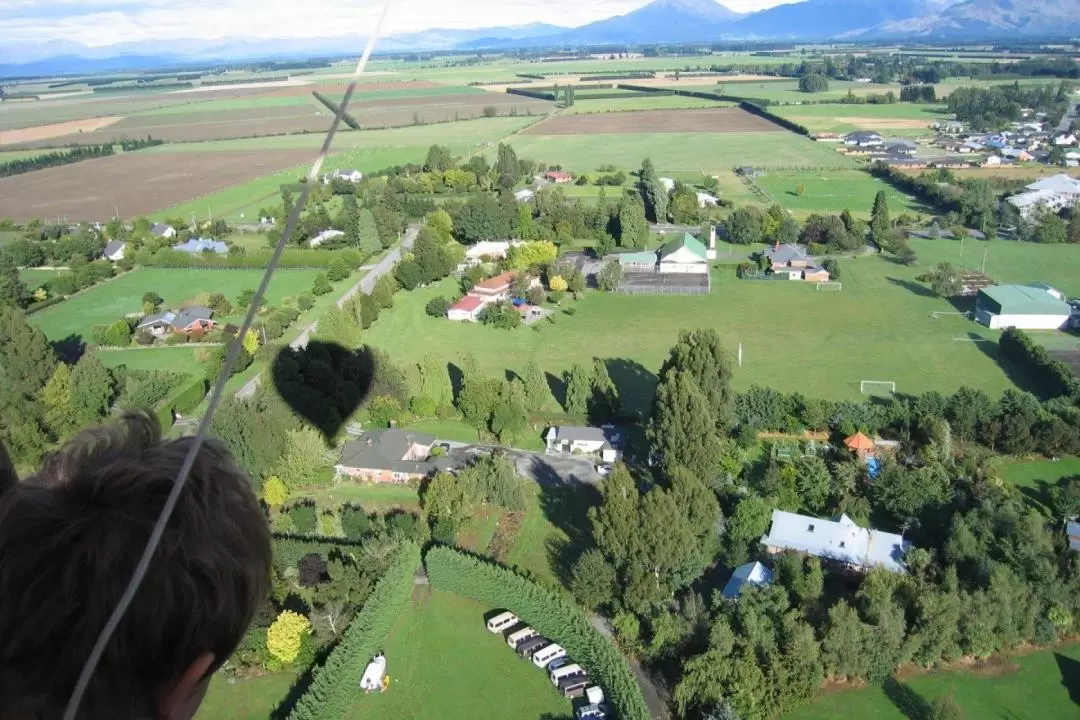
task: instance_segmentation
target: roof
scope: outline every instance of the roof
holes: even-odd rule
[[[1080,550],[1080,522],[1072,521],[1068,521],[1066,524],[1066,533],[1069,539],[1069,545],[1071,550]]]
[[[173,245],[171,249],[194,254],[206,251],[212,251],[219,254],[224,254],[228,252],[228,246],[223,242],[205,238],[200,238],[196,239],[192,238],[184,243]]]
[[[774,509],[769,534],[761,539],[765,545],[804,552],[817,557],[835,560],[857,566],[880,566],[894,572],[906,572],[901,558],[910,546],[900,535],[860,527],[845,514],[834,520],[821,519]]]
[[[151,232],[155,235],[161,236],[165,235],[168,231],[173,229],[169,225],[161,223],[154,223],[151,227]]]
[[[706,248],[698,239],[688,233],[684,233],[682,237],[665,244],[659,251],[661,262],[666,258],[684,248],[688,250],[704,262],[707,258]]]
[[[480,241],[468,247],[466,251],[466,257],[475,258],[481,257],[485,255],[500,254],[506,254],[511,246],[523,244],[520,241]]]
[[[557,440],[578,441],[606,442],[608,439],[604,429],[599,427],[579,426],[558,426],[550,429],[555,431]]]
[[[501,290],[510,284],[513,280],[516,273],[511,271],[507,271],[488,279],[478,283],[472,288],[475,290],[491,292]]]
[[[177,314],[167,310],[166,312],[153,314],[144,316],[139,322],[136,327],[141,328],[157,324],[162,324],[171,325]]]
[[[430,447],[435,443],[435,437],[429,434],[392,428],[366,431],[355,440],[351,440],[344,445],[338,462],[339,466],[351,468],[379,470],[425,475],[431,472],[455,467],[454,461],[447,458],[432,458],[425,460],[404,460],[410,448],[414,444]]]
[[[657,256],[655,251],[637,251],[639,252],[622,253],[615,255],[621,265],[628,264],[646,264],[651,265],[657,263]]]
[[[1008,202],[1018,208],[1033,206],[1053,200],[1058,199],[1058,193],[1052,190],[1042,189],[1018,194],[1007,198]]]
[[[746,585],[755,586],[764,586],[770,584],[773,578],[773,573],[761,563],[755,561],[737,567],[721,592],[722,598],[735,599]]]
[[[108,256],[123,250],[128,243],[120,241],[110,241],[105,246],[104,251],[104,255]]]
[[[175,314],[174,318],[171,323],[176,328],[183,329],[188,327],[197,321],[202,320],[212,320],[213,310],[202,306],[191,306],[181,310]]]
[[[807,253],[799,246],[788,243],[780,245],[775,246],[764,251],[765,256],[773,263],[781,263],[786,264],[793,260],[807,260]]]
[[[855,450],[869,450],[874,448],[874,442],[870,438],[860,431],[844,440],[844,445],[850,449]]]
[[[466,295],[450,307],[450,310],[458,310],[468,312],[472,312],[478,309],[483,305],[483,301],[481,298],[474,296]]]
[[[1026,186],[1029,190],[1036,190],[1034,191],[1046,190],[1057,193],[1080,193],[1080,181],[1064,173],[1060,173],[1055,175],[1043,178],[1031,183]]]
[[[992,287],[980,289],[978,294],[980,302],[989,299],[997,308],[997,314],[1050,315],[1070,316],[1071,312],[1069,305],[1064,301],[1054,296],[1047,288],[1028,285],[1000,285]]]

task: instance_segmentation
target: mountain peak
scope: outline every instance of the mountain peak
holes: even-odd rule
[[[733,11],[715,0],[655,0],[638,10],[652,9],[673,12],[681,14],[698,16],[704,19],[714,20],[724,20],[736,17],[740,14]]]

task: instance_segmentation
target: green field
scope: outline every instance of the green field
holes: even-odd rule
[[[219,674],[214,675],[203,703],[195,718],[199,720],[266,720],[271,717],[273,711],[286,696],[296,679],[296,674],[285,671],[260,676],[229,681]]]
[[[1080,457],[1064,457],[1057,460],[1015,461],[1003,463],[998,469],[1000,476],[1009,483],[1019,488],[1025,495],[1038,503],[1049,505],[1049,490],[1054,487],[1061,478],[1080,475]]]
[[[484,614],[493,609],[445,591],[417,588],[409,605],[393,626],[383,648],[391,681],[386,692],[360,696],[343,715],[350,720],[384,719],[405,720],[499,718],[506,720],[536,720],[540,718],[563,718],[570,715],[570,703],[559,695],[543,671],[516,656],[500,635],[486,631]]]
[[[734,105],[700,98],[675,95],[652,95],[643,93],[638,97],[632,97],[597,99],[590,99],[576,96],[574,105],[565,110],[566,114],[584,114],[610,112],[645,110],[709,108],[729,106]]]
[[[903,103],[884,105],[857,105],[835,104],[770,107],[771,112],[805,126],[811,132],[847,133],[857,130],[874,130],[888,136],[928,134],[930,124],[954,117],[945,111],[945,105],[934,105]]]
[[[313,499],[322,508],[335,507],[348,503],[357,503],[368,510],[399,508],[419,510],[418,488],[405,485],[383,484],[365,484],[343,483],[332,487],[300,493],[295,496]]]
[[[165,300],[164,307],[172,307],[202,292],[222,292],[233,302],[242,291],[256,288],[262,275],[262,270],[225,270],[148,268],[136,270],[93,288],[74,298],[31,315],[31,322],[40,327],[50,339],[59,340],[76,334],[87,341],[93,326],[117,320],[128,314],[141,312],[141,298],[146,291],[154,291]],[[275,305],[286,297],[293,297],[310,290],[313,279],[318,273],[310,270],[278,270],[268,290],[266,304]]]
[[[807,93],[798,90],[798,80],[729,82],[719,77],[715,82],[686,89],[710,92],[718,92],[721,85],[724,94],[739,97],[765,99],[777,103],[792,103],[817,102],[825,100],[839,100],[850,92],[857,96],[863,96],[871,94],[883,94],[891,90],[898,95],[900,90],[899,84],[878,85],[871,83],[862,83],[830,80],[827,92]]]
[[[835,720],[841,718],[857,718],[861,720],[901,720],[925,717],[921,706],[939,696],[951,694],[962,709],[966,719],[1000,718],[1010,720],[1063,720],[1080,717],[1080,644],[1003,659],[1002,664],[982,671],[939,672],[905,678],[889,695],[880,687],[835,692],[820,698],[811,704],[784,716],[784,720]]]
[[[931,312],[954,309],[913,279],[925,269],[906,267],[878,256],[841,260],[843,291],[825,292],[800,282],[737,281],[731,267],[715,269],[711,296],[631,296],[591,292],[573,306],[574,314],[556,313],[552,322],[509,331],[427,317],[423,305],[436,295],[455,296],[453,280],[396,297],[395,305],[366,332],[366,341],[387,350],[399,363],[416,362],[431,352],[455,362],[471,349],[484,369],[500,376],[507,368],[520,372],[534,358],[544,371],[558,376],[574,362],[591,363],[594,356],[612,360],[611,375],[631,408],[646,411],[654,374],[682,328],[714,327],[725,346],[733,354],[740,342],[744,347],[744,366],[735,371],[735,386],[742,389],[756,383],[785,392],[797,391],[835,399],[858,399],[860,380],[893,380],[898,392],[911,393],[933,390],[950,393],[964,383],[996,394],[1012,385],[996,360],[996,345],[953,341],[958,336],[996,337],[996,333],[961,318],[931,320]]]
[[[674,133],[567,135],[551,136],[524,134],[514,138],[512,144],[519,157],[528,157],[578,172],[593,172],[599,166],[609,164],[628,170],[638,168],[645,157],[650,157],[659,172],[697,171],[715,174],[743,165],[772,168],[849,168],[854,166],[854,161],[839,154],[832,148],[793,133],[783,132],[740,132],[736,133]],[[489,161],[496,158],[495,148],[486,152]]]
[[[1006,240],[984,241],[965,241],[912,239],[908,242],[916,253],[920,266],[926,267],[946,261],[958,267],[981,269],[985,265],[985,273],[999,284],[1045,282],[1053,285],[1071,297],[1080,296],[1080,248],[1070,245],[1053,245],[1015,242]]]
[[[19,270],[19,277],[26,286],[32,290],[38,288],[48,281],[58,276],[63,271],[53,270],[47,270],[32,268]]]
[[[155,347],[151,349],[131,348],[100,351],[98,357],[106,367],[126,366],[130,369],[147,370],[161,370],[184,373],[194,373],[202,371],[202,366],[196,357],[198,344],[173,347]]]
[[[18,160],[23,160],[32,158],[51,152],[55,150],[43,149],[35,149],[33,150],[20,150],[0,151],[0,164]]]
[[[784,207],[800,215],[812,213],[839,213],[846,209],[850,210],[856,217],[869,218],[875,196],[880,191],[884,191],[888,199],[890,212],[893,217],[902,213],[917,213],[926,211],[915,199],[896,190],[888,184],[861,170],[835,170],[837,171],[770,172],[753,180]],[[797,194],[800,184],[804,189],[802,196]]]

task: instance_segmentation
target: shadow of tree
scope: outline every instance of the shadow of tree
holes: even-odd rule
[[[1071,700],[1076,704],[1080,705],[1080,662],[1074,659],[1056,652],[1055,651],[1054,656],[1060,672],[1062,685],[1064,685],[1069,694]]]
[[[463,372],[460,367],[451,362],[447,362],[447,370],[451,381],[452,391],[452,395],[455,401],[459,398],[463,384]]]
[[[81,335],[76,334],[72,334],[63,339],[50,342],[53,350],[61,361],[68,364],[73,364],[77,362],[85,352],[86,346]]]
[[[307,692],[314,678],[316,669],[322,666],[331,652],[340,640],[332,643],[317,653],[314,661],[305,672],[298,676],[287,694],[270,714],[270,720],[286,720],[291,714],[300,698]]]
[[[609,375],[617,390],[622,403],[622,411],[624,415],[639,420],[648,417],[651,413],[657,378],[655,374],[637,361],[626,358],[605,358],[604,362]]]
[[[924,698],[907,685],[898,681],[892,677],[888,677],[883,685],[883,691],[896,708],[910,720],[931,720],[931,706]]]
[[[1033,382],[1028,373],[1018,366],[1010,362],[1001,356],[998,342],[987,341],[979,334],[968,331],[967,336],[980,351],[998,365],[1012,383],[1020,389],[1033,394],[1043,400],[1048,399],[1042,391],[1038,384]]]
[[[888,276],[885,278],[889,283],[907,290],[920,297],[928,297],[935,298],[939,296],[928,287],[917,282],[905,279]]]
[[[549,372],[545,373],[547,383],[551,393],[554,398],[559,405],[564,407],[566,399],[566,385],[563,379],[554,375]]]
[[[549,563],[563,584],[568,584],[574,564],[583,551],[592,545],[592,527],[588,515],[589,508],[600,503],[600,494],[594,486],[586,483],[563,481],[557,473],[540,458],[534,458],[533,470],[539,482],[540,493],[539,498],[540,509],[549,522],[563,532],[566,537],[552,537],[545,542],[545,549]]]

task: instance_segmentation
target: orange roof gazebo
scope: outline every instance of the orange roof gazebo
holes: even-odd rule
[[[872,439],[860,431],[849,437],[845,438],[844,445],[851,450],[857,453],[864,453],[874,449],[875,445]]]

